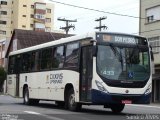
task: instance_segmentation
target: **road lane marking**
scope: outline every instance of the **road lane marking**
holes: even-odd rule
[[[41,114],[33,111],[23,111],[26,113],[31,114],[39,115]]]
[[[35,115],[39,115],[44,117],[48,119],[50,119],[54,120],[52,119],[57,120],[64,120],[66,119],[62,119],[57,117],[47,115],[43,115],[40,113],[32,111],[23,111],[26,113]]]
[[[156,108],[160,109],[160,107],[158,106],[145,105],[139,105],[131,104],[129,105],[129,104],[126,106],[131,106],[140,107],[147,107],[152,108]]]
[[[62,119],[57,117],[46,115],[41,115],[44,117],[48,119],[55,120],[64,120],[66,119]]]

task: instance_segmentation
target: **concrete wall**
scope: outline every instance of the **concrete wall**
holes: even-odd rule
[[[140,19],[140,28],[139,26],[140,30],[139,28],[140,35],[144,36],[148,38],[159,37],[158,41],[160,41],[160,20],[156,20],[150,23],[147,22],[147,19],[143,19],[144,18],[146,18],[147,17],[146,12],[147,9],[153,8],[157,6],[160,6],[160,0],[140,0],[140,16],[142,19]],[[160,53],[155,53],[157,54],[154,54],[155,59],[154,63],[156,64],[160,64]]]

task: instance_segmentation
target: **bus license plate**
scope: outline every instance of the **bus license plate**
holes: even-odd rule
[[[130,100],[122,100],[122,104],[132,104],[132,101]]]

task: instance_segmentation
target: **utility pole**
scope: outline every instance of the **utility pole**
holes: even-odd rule
[[[108,27],[104,25],[102,27],[102,22],[100,21],[107,19],[107,17],[99,17],[101,18],[94,20],[97,22],[99,22],[99,26],[97,27],[95,27],[95,29],[99,29],[100,32],[102,29],[102,28],[105,29],[109,28]]]
[[[77,22],[77,20],[69,20],[64,18],[62,19],[63,18],[58,18],[57,20],[66,22],[66,26],[65,27],[61,27],[59,28],[65,30],[66,34],[68,34],[69,30],[69,29],[73,28],[73,31],[75,29],[75,25],[69,24],[71,22]]]

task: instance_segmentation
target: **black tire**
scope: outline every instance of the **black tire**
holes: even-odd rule
[[[82,105],[80,103],[76,103],[75,100],[75,94],[73,89],[70,89],[68,92],[67,99],[66,103],[67,101],[67,108],[71,111],[79,111],[81,109]]]
[[[30,99],[29,96],[29,91],[27,86],[24,90],[23,101],[24,104],[27,105],[36,105],[40,102],[39,101],[38,99]]]
[[[112,112],[118,114],[116,113],[121,113],[123,110],[125,106],[125,104],[112,104],[111,107]]]

